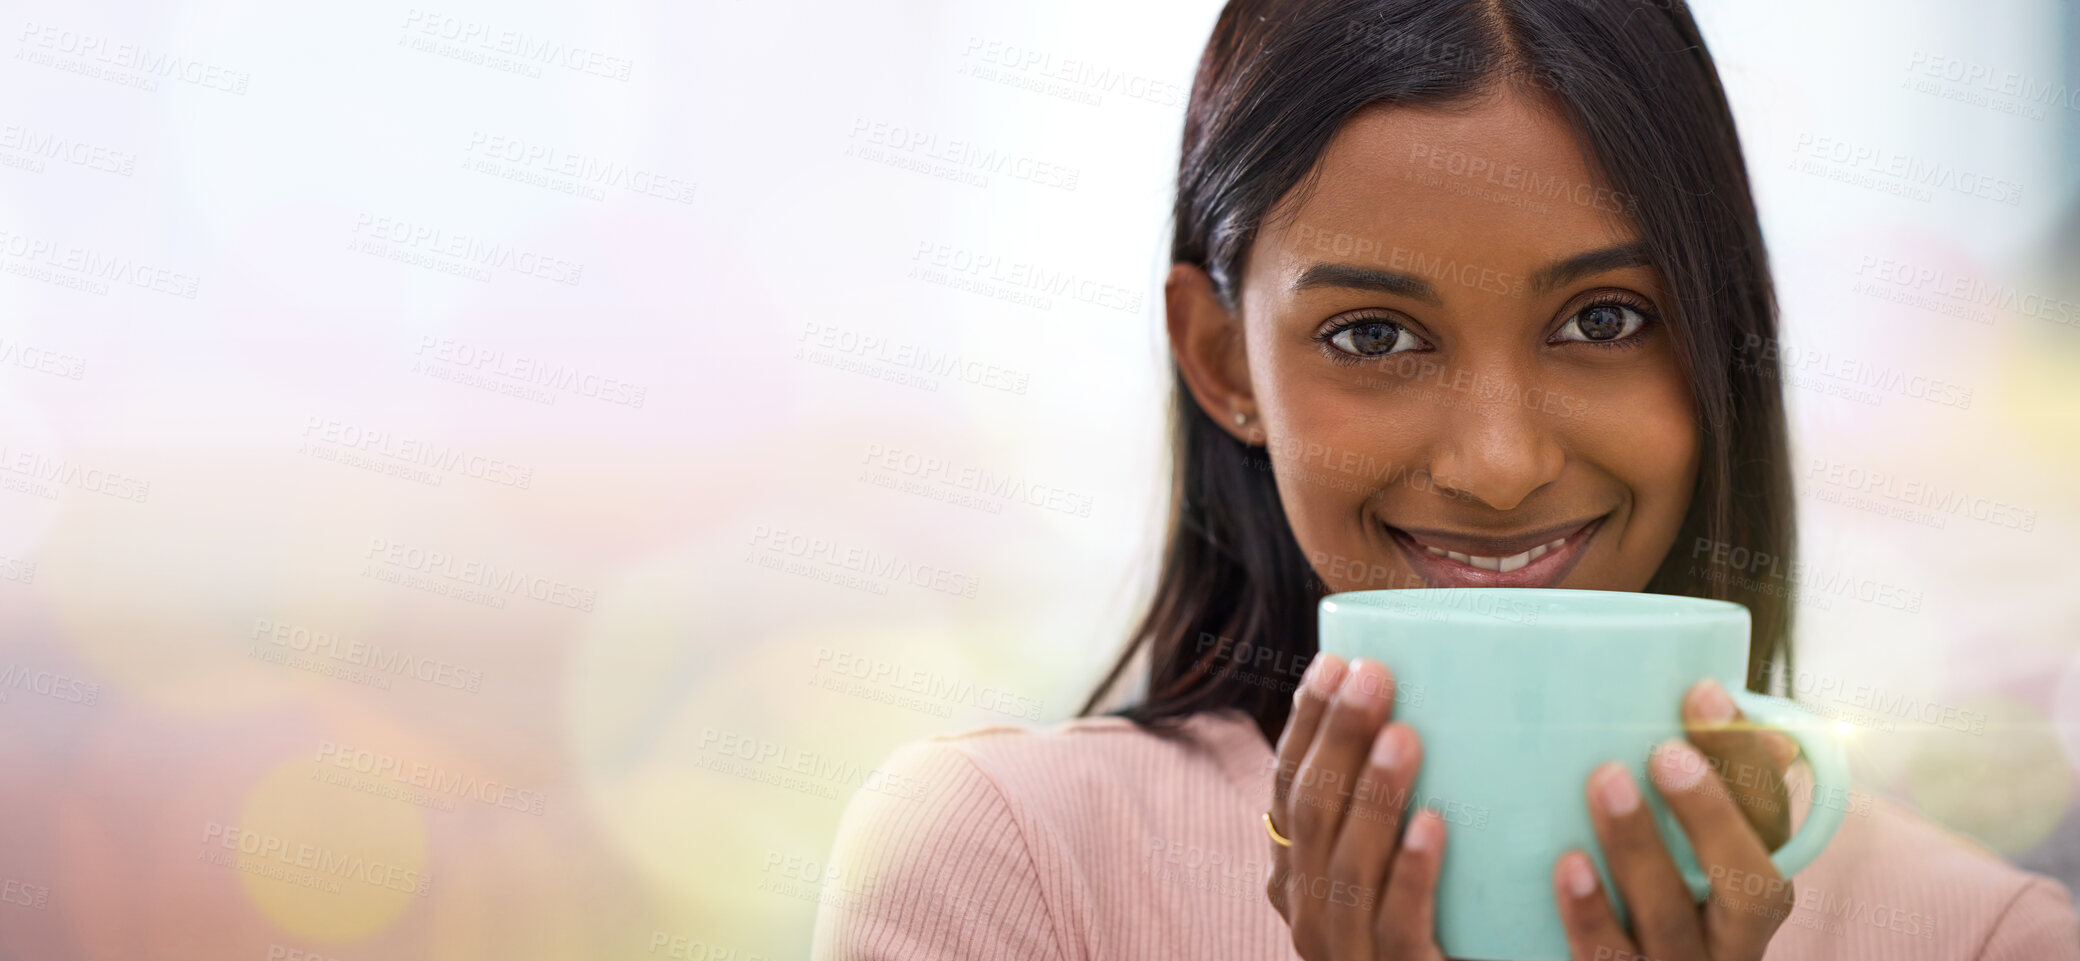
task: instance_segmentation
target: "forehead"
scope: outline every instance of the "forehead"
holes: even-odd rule
[[[1580,251],[1630,241],[1634,234],[1624,215],[1629,199],[1610,190],[1594,171],[1567,124],[1553,112],[1514,96],[1491,96],[1471,106],[1448,108],[1373,105],[1354,113],[1337,132],[1318,163],[1318,175],[1307,188],[1288,195],[1262,231],[1249,269],[1282,286],[1310,264],[1327,260],[1366,263],[1442,257],[1518,273]]]

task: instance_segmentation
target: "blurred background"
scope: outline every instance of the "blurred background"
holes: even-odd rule
[[[934,733],[1068,718],[1116,654],[1151,582],[1167,482],[1161,292],[1171,187],[1189,75],[1219,7],[1213,2],[539,4],[18,4],[0,36],[0,780],[0,956],[15,958],[802,958],[819,900],[845,894],[825,864],[840,812],[896,745]],[[1779,686],[1842,723],[1861,781],[2020,864],[2080,887],[2080,594],[2072,556],[2080,521],[2080,6],[2043,0],[1908,3],[1711,0],[1695,6],[1739,120],[1779,284],[1800,503],[1799,669]]]

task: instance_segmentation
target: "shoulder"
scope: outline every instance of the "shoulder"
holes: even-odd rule
[[[1772,943],[1770,960],[1855,954],[1845,948],[1853,943],[1884,957],[2080,960],[2080,923],[2069,891],[2055,879],[2018,868],[1977,842],[1938,825],[1896,801],[1879,797],[1847,814],[1833,842],[1814,863],[1794,877],[1795,908]]]
[[[960,956],[983,958],[1063,959],[1064,924],[1056,916],[1047,891],[1047,865],[1028,835],[1026,825],[991,778],[950,735],[901,744],[868,778],[844,809],[827,867],[825,889],[837,885],[849,896],[821,901],[810,950],[815,959],[888,959]]]
[[[1263,765],[1255,753],[1262,741],[1253,723],[1237,714],[1196,715],[1170,731],[1150,731],[1120,717],[1077,718],[1042,727],[999,725],[923,738],[897,746],[844,809],[829,869],[853,879],[861,895],[844,905],[826,903],[819,915],[811,956],[821,959],[942,956],[1024,958],[1080,958],[1088,932],[1114,924],[1110,905],[1093,891],[1092,880],[1135,878],[1151,844],[1174,842],[1200,816],[1249,827],[1247,777]]]
[[[1248,779],[1259,768],[1257,752],[1269,753],[1250,721],[1237,711],[1195,714],[1168,728],[1150,729],[1118,716],[1077,718],[1044,727],[994,726],[928,739],[924,744],[960,752],[1010,796],[1039,813],[1061,814],[1064,803],[1077,810],[1088,798],[1087,790],[1140,792],[1149,787],[1172,782],[1206,786]]]
[[[1269,788],[1269,748],[1248,718],[1236,711],[1191,715],[1173,727],[1150,729],[1119,717],[1077,718],[1042,727],[999,725],[921,739],[899,747],[882,767],[892,787],[955,819],[997,816],[1018,829],[1033,856],[1041,861],[1073,859],[1129,843],[1152,825],[1174,825],[1194,807],[1217,807],[1226,799],[1248,805]]]

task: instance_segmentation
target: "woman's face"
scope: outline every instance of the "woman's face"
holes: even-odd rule
[[[1202,271],[1177,267],[1168,288],[1173,344],[1200,405],[1239,438],[1265,444],[1292,530],[1330,591],[1414,587],[1511,586],[1635,591],[1644,588],[1677,537],[1698,472],[1700,446],[1693,401],[1662,311],[1667,298],[1656,273],[1632,248],[1638,238],[1622,215],[1628,200],[1602,188],[1563,121],[1511,96],[1498,96],[1469,111],[1373,107],[1353,115],[1328,146],[1312,188],[1282,199],[1250,248],[1241,280],[1239,319],[1220,308]]]

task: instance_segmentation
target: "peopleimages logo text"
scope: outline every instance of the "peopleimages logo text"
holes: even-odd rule
[[[438,577],[505,594],[522,593],[535,600],[588,612],[592,611],[596,600],[596,591],[565,584],[545,577],[525,575],[520,571],[474,560],[463,561],[443,551],[433,551],[376,537],[372,539],[365,558],[424,575]]]

